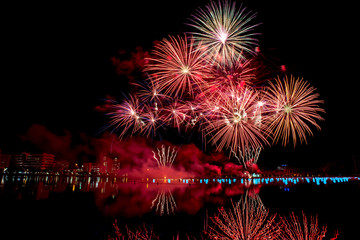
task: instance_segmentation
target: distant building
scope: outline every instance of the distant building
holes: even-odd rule
[[[82,171],[87,173],[98,174],[110,174],[114,173],[119,170],[120,170],[120,162],[117,157],[101,156],[101,157],[96,163],[88,162],[84,162],[82,166]]]
[[[91,174],[98,173],[100,173],[100,166],[96,163],[88,162],[84,162],[82,166],[83,172]]]
[[[102,161],[99,162],[100,168],[100,172],[103,173],[110,173],[112,172],[112,168],[113,160],[110,158],[106,156],[103,156],[103,157]]]
[[[121,168],[120,163],[120,162],[118,158],[116,157],[114,157],[113,161],[112,170],[113,172],[119,170],[120,170],[120,166]]]
[[[54,161],[53,168],[56,171],[63,172],[65,170],[69,169],[69,165],[70,165],[68,161],[62,160],[56,160],[58,161]]]
[[[0,169],[2,170],[6,168],[9,168],[10,164],[11,156],[10,154],[6,154],[2,153],[1,148],[0,151]]]
[[[52,169],[54,165],[54,160],[55,156],[52,154],[43,153],[39,154],[31,154],[24,152],[20,154],[16,154],[12,155],[11,162],[11,166],[17,168],[29,169],[38,170],[43,170]]]
[[[297,169],[289,167],[287,164],[283,164],[279,166],[278,166],[276,170],[277,170],[279,174],[286,176],[292,176],[300,173],[299,172]]]

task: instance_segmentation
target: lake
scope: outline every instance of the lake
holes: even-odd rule
[[[215,225],[211,219],[222,207],[227,210],[240,203],[245,203],[268,212],[270,216],[277,213],[276,219],[288,218],[292,212],[302,220],[302,212],[309,218],[317,216],[319,227],[327,226],[327,233],[325,239],[330,239],[338,232],[338,239],[359,239],[360,213],[360,182],[358,177],[303,177],[285,178],[277,177],[245,179],[239,178],[207,179],[148,179],[131,179],[124,177],[76,176],[28,175],[0,175],[1,229],[2,239],[17,239],[107,239],[116,237],[114,221],[122,233],[126,233],[127,229],[133,232],[139,229],[151,230],[162,239],[206,239],[203,233],[204,228]]]

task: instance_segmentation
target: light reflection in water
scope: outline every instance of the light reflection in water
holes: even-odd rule
[[[14,199],[29,198],[39,200],[51,197],[50,193],[57,193],[90,192],[96,206],[104,216],[110,217],[137,218],[152,215],[163,219],[166,214],[171,219],[179,213],[186,213],[190,216],[195,216],[209,206],[218,207],[226,205],[230,199],[246,199],[247,203],[253,201],[262,208],[270,207],[267,199],[261,195],[267,192],[260,189],[272,186],[286,192],[299,185],[310,185],[317,188],[322,186],[336,184],[345,184],[352,181],[359,181],[359,177],[268,177],[247,179],[243,178],[189,178],[185,179],[157,178],[132,179],[127,177],[78,176],[74,175],[63,176],[53,175],[28,175],[0,175],[0,195],[9,195]],[[279,192],[285,196],[294,196],[291,194],[283,193]],[[259,193],[263,199],[266,206],[262,203]]]
[[[278,186],[285,191],[289,191],[292,186],[299,184],[326,185],[326,184],[345,183],[351,181],[359,181],[359,177],[276,177],[254,178],[250,179],[244,178],[219,178],[215,179],[203,178],[194,178],[180,179],[164,178],[154,179],[150,178],[138,179],[131,179],[127,177],[76,176],[74,175],[63,176],[53,175],[29,175],[2,175],[0,181],[0,194],[3,193],[5,188],[11,189],[13,197],[18,200],[23,196],[24,191],[28,192],[35,199],[45,199],[49,197],[50,192],[62,192],[66,191],[73,192],[77,191],[94,193],[96,205],[106,214],[111,215],[137,216],[153,210],[160,215],[172,214],[176,211],[183,211],[193,213],[197,212],[206,202],[212,202],[218,204],[224,202],[227,197],[238,196],[246,192],[250,195],[255,196],[260,192],[260,188],[269,185]]]

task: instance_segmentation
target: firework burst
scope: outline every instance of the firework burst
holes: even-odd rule
[[[295,147],[298,139],[302,142],[306,142],[306,134],[313,135],[312,131],[308,124],[311,124],[320,130],[320,127],[316,121],[324,119],[318,114],[326,112],[318,105],[323,103],[323,101],[318,99],[319,94],[315,93],[315,88],[303,80],[292,76],[290,78],[286,76],[283,80],[276,78],[274,83],[271,81],[267,93],[267,104],[271,112],[267,117],[265,122],[273,134],[274,139],[274,143],[276,143],[281,139],[284,146],[288,144],[291,137]]]
[[[258,24],[253,24],[255,14],[227,0],[212,1],[205,8],[199,9],[192,17],[191,26],[197,31],[187,35],[166,38],[158,43],[144,67],[147,77],[143,83],[136,83],[138,92],[119,104],[115,103],[109,108],[110,126],[120,130],[120,139],[126,135],[141,134],[147,136],[155,136],[160,126],[163,130],[176,128],[180,132],[184,130],[191,134],[195,131],[199,132],[204,142],[214,145],[217,151],[225,151],[236,158],[247,168],[256,164],[260,150],[271,142],[276,143],[280,141],[285,147],[291,140],[294,144],[306,142],[307,135],[312,135],[312,128],[321,129],[317,120],[324,120],[320,114],[326,112],[320,107],[323,101],[318,99],[319,94],[315,93],[316,89],[301,79],[287,76],[282,79],[278,78],[265,84],[268,79],[276,73],[284,73],[287,68],[281,68],[270,59],[265,58],[257,47],[257,42],[255,28]],[[158,150],[158,155],[154,154],[154,158],[159,162],[168,157],[163,150]]]
[[[187,114],[187,106],[181,101],[179,101],[175,100],[175,101],[164,107],[163,112],[164,110],[164,114],[163,117],[164,121],[167,125],[178,129],[179,133],[181,128],[186,121],[189,117]]]
[[[130,132],[133,134],[141,129],[145,124],[140,114],[142,110],[140,106],[138,98],[135,96],[131,96],[120,104],[113,104],[113,112],[109,112],[110,118],[110,125],[117,129],[122,129],[121,133],[119,134],[119,138],[122,138],[126,133]]]
[[[240,88],[246,86],[251,87],[254,80],[255,75],[254,74],[254,70],[251,66],[251,61],[239,59],[232,65],[234,66],[230,67],[219,65],[216,67],[211,68],[211,75],[202,86],[202,90],[203,94],[210,98],[215,98],[222,94],[227,93],[234,88]]]
[[[165,39],[155,46],[156,50],[152,53],[154,57],[149,59],[150,63],[146,66],[145,71],[149,72],[153,78],[155,82],[166,95],[181,96],[185,93],[192,96],[195,88],[201,84],[202,80],[207,74],[209,70],[206,66],[204,59],[204,53],[201,47],[194,48],[194,40],[191,38],[187,38],[186,35],[183,37],[174,37],[170,36],[169,39]]]
[[[225,94],[221,95],[216,104],[210,102],[208,108],[212,112],[207,116],[206,126],[202,129],[205,131],[205,135],[211,135],[211,140],[218,150],[228,149],[232,152],[240,151],[244,152],[251,148],[254,149],[261,148],[265,142],[266,145],[268,142],[266,138],[266,129],[262,129],[257,126],[254,116],[254,114],[258,105],[258,93],[248,88],[242,88],[238,89],[232,89],[231,94]]]
[[[133,84],[141,89],[137,92],[137,95],[142,102],[147,102],[145,103],[153,104],[156,111],[161,106],[163,101],[165,100],[169,100],[169,97],[161,92],[160,87],[160,85],[156,82],[155,82],[151,76],[148,76],[148,77],[145,82],[135,83]]]
[[[163,123],[160,116],[159,115],[161,111],[161,110],[158,109],[156,102],[154,106],[148,106],[148,105],[144,107],[144,111],[142,114],[141,126],[140,130],[141,134],[148,136],[156,136],[157,129],[163,124]]]
[[[246,12],[245,8],[240,8],[236,10],[235,2],[232,4],[226,1],[217,3],[212,1],[203,9],[200,8],[191,20],[190,26],[194,27],[197,31],[192,33],[195,39],[203,44],[207,52],[211,58],[211,62],[220,62],[225,65],[231,65],[237,57],[245,58],[246,53],[252,53],[258,41],[253,37],[257,34],[253,31],[256,26],[251,24],[251,20],[257,15],[250,12]]]

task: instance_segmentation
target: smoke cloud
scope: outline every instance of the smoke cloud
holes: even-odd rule
[[[193,143],[181,145],[174,145],[169,142],[159,142],[150,140],[143,137],[135,136],[125,140],[121,140],[114,134],[107,132],[103,133],[101,137],[93,137],[86,134],[71,134],[71,132],[66,130],[61,134],[55,134],[46,127],[38,124],[33,124],[22,137],[23,140],[31,143],[37,147],[42,151],[56,155],[56,160],[65,160],[73,163],[96,162],[100,164],[107,159],[116,159],[120,164],[120,169],[115,172],[121,175],[126,174],[130,177],[139,178],[181,178],[204,177],[212,177],[236,175],[240,174],[243,170],[242,166],[229,162],[229,158],[222,153],[217,153],[207,154],[202,151]],[[163,145],[177,150],[177,155],[172,167],[159,167],[154,157],[154,152]]]

